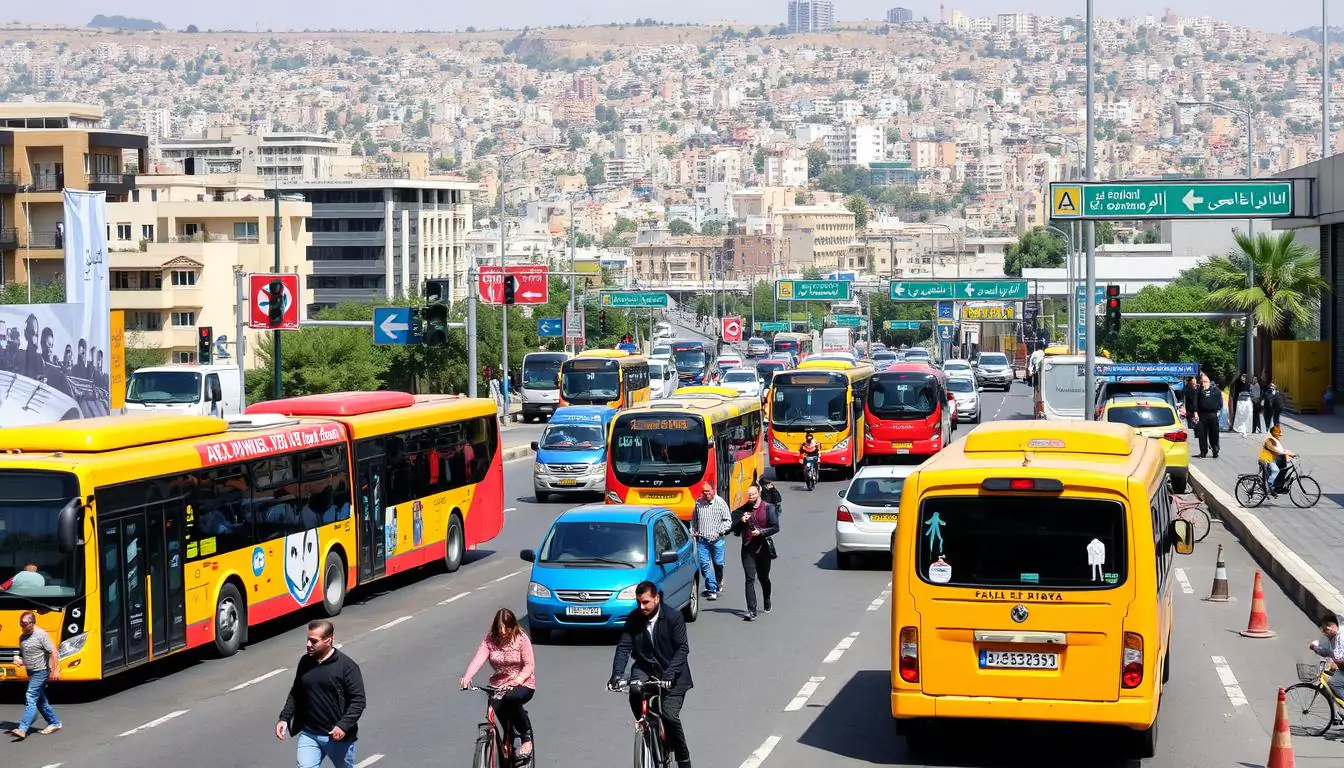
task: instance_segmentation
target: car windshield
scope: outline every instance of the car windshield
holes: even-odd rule
[[[537,563],[557,565],[582,565],[586,567],[616,567],[621,564],[643,567],[648,561],[647,529],[641,525],[629,523],[587,522],[570,522],[560,521],[552,527],[537,557]]]
[[[0,474],[0,606],[7,609],[53,607],[58,608],[76,596],[80,588],[79,572],[82,550],[66,554],[60,550],[57,534],[57,517],[63,506],[78,494],[74,476],[62,473],[2,470]]]
[[[870,384],[868,396],[868,409],[879,418],[901,420],[922,419],[933,413],[939,401],[937,381],[933,375],[925,373],[903,372],[885,372],[875,377]]]
[[[859,477],[852,482],[846,494],[846,500],[858,505],[873,506],[899,507],[904,478],[894,477]]]
[[[1135,428],[1158,427],[1165,427],[1177,425],[1174,411],[1167,406],[1158,407],[1146,405],[1134,405],[1116,406],[1112,405],[1107,411],[1107,422],[1122,423]]]
[[[979,360],[979,364],[983,366],[1008,366],[1008,361],[1006,356],[1000,353],[985,353],[980,356]]]
[[[708,360],[708,354],[701,348],[676,350],[672,355],[678,372],[694,372],[702,370],[706,367]]]
[[[197,403],[201,397],[201,374],[190,371],[137,371],[132,374],[125,399],[128,402],[140,404],[168,404]]]
[[[671,351],[669,346],[665,345],[662,345],[653,347],[649,357],[670,357]]]
[[[955,586],[975,587],[1108,589],[1125,581],[1127,562],[1124,506],[1116,502],[1060,496],[1055,497],[1003,495],[992,497],[931,497],[921,504],[916,551],[917,573],[927,581]],[[930,568],[940,561],[951,569],[940,568],[939,578],[929,580]]]
[[[726,382],[757,382],[757,376],[755,372],[744,369],[734,369],[726,373],[723,379]]]
[[[913,360],[917,359],[922,360],[929,360],[929,354],[926,350],[920,349],[913,349],[905,352],[904,355],[905,359],[909,360]]]
[[[946,388],[955,393],[968,393],[975,392],[975,386],[970,379],[957,377],[958,378],[952,378],[947,381]]]
[[[945,371],[950,370],[969,370],[970,366],[969,363],[963,360],[953,360],[944,362],[943,368]]]
[[[885,360],[889,360],[893,361],[897,359],[897,355],[893,352],[885,351],[877,351],[872,354],[872,358],[874,361]]]
[[[633,487],[687,487],[703,478],[709,449],[704,423],[698,415],[623,414],[617,417],[612,431],[610,461],[615,478],[623,484]]]
[[[771,425],[775,430],[785,432],[799,432],[819,428],[829,431],[845,430],[848,426],[847,386],[843,384],[812,386],[800,384],[775,382],[773,388],[773,400],[771,408]]]
[[[619,395],[620,384],[618,367],[614,361],[596,361],[587,360],[578,362],[571,361],[563,369],[561,384],[561,396],[568,402],[578,404],[601,404],[617,399]]]
[[[557,382],[562,360],[558,359],[546,359],[530,359],[524,362],[522,386],[527,389],[554,391],[558,388]]]
[[[758,347],[760,346],[767,345],[764,339],[757,337],[753,337],[748,340],[748,346]]]
[[[594,425],[566,424],[548,424],[539,448],[546,450],[590,450],[602,448],[605,443],[605,436],[601,427]]]

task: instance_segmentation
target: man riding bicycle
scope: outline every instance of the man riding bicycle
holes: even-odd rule
[[[680,612],[674,609],[663,612],[661,597],[655,584],[644,580],[636,588],[637,608],[628,615],[614,657],[611,677],[607,685],[608,690],[618,690],[629,662],[633,659],[632,679],[644,681],[655,679],[671,684],[662,697],[661,715],[668,749],[675,755],[678,768],[692,768],[688,744],[680,715],[686,695],[693,686],[689,660],[689,645],[686,627]],[[644,691],[631,688],[629,702],[636,721],[643,715]]]
[[[1288,458],[1296,458],[1296,454],[1288,451],[1281,441],[1281,429],[1278,425],[1271,427],[1269,437],[1264,441],[1258,458],[1262,476],[1265,480],[1268,491],[1271,495],[1278,495],[1284,491],[1279,486],[1278,480],[1286,468]]]
[[[1333,615],[1326,615],[1319,620],[1318,625],[1326,639],[1331,644],[1327,647],[1321,644],[1320,640],[1315,640],[1309,645],[1309,649],[1318,655],[1333,662],[1335,669],[1329,680],[1329,685],[1336,698],[1344,701],[1344,637],[1341,636],[1337,617]]]

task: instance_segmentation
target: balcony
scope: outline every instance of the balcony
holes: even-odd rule
[[[29,186],[30,190],[34,192],[53,192],[63,190],[65,185],[65,175],[62,173],[44,173],[42,174],[34,174],[32,182]]]
[[[203,296],[200,288],[190,287],[165,288],[161,289],[113,289],[110,293],[111,307],[115,309],[132,310],[167,310],[180,308],[199,309],[202,305]]]
[[[27,247],[34,249],[63,249],[64,246],[62,233],[55,231],[29,231],[27,241]]]
[[[15,250],[18,246],[18,242],[17,229],[13,228],[0,228],[0,251],[9,250]]]
[[[17,172],[4,171],[0,171],[0,194],[11,194],[17,191],[19,184],[19,176]]]
[[[102,191],[115,194],[127,194],[135,187],[136,175],[129,173],[90,173],[88,177],[88,186],[90,191]]]

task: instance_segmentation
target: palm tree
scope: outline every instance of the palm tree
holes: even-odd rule
[[[1267,380],[1271,372],[1270,344],[1272,340],[1290,338],[1296,326],[1309,320],[1317,311],[1320,297],[1330,289],[1330,285],[1320,274],[1320,258],[1319,253],[1296,241],[1293,230],[1274,234],[1262,233],[1253,237],[1242,233],[1235,234],[1237,248],[1225,256],[1214,257],[1208,263],[1207,277],[1213,289],[1207,297],[1209,306],[1222,310],[1250,312],[1257,326],[1256,355]],[[1247,267],[1253,266],[1254,285],[1248,280]]]

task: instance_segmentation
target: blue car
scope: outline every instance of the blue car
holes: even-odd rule
[[[635,587],[645,579],[657,585],[667,607],[681,610],[688,623],[698,618],[701,584],[694,544],[685,525],[671,510],[658,506],[589,504],[560,513],[546,533],[538,550],[522,550],[520,558],[533,564],[527,589],[527,612],[530,634],[534,642],[546,643],[555,629],[621,629],[629,613],[636,608]]]

